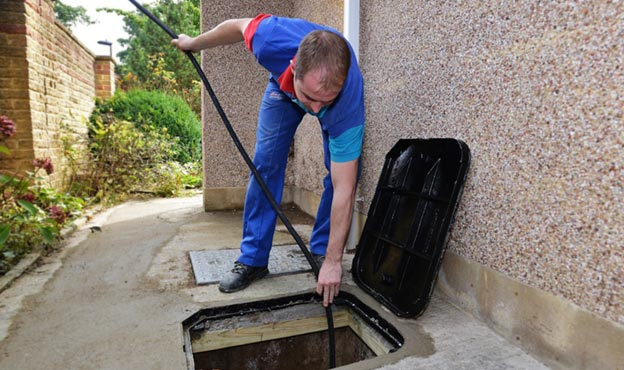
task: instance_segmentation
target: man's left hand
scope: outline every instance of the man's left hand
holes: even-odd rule
[[[342,266],[341,262],[333,262],[326,259],[323,264],[320,270],[318,280],[316,291],[318,294],[323,296],[323,306],[326,307],[333,302],[333,298],[339,294],[342,275]]]

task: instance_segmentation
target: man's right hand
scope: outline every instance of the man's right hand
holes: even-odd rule
[[[179,34],[177,39],[173,39],[171,40],[171,44],[175,46],[182,51],[196,51],[192,49],[193,38],[184,34]]]

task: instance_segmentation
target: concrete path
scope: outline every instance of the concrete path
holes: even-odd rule
[[[59,252],[40,261],[0,294],[0,370],[135,369],[186,369],[181,322],[202,308],[277,296],[312,291],[315,285],[312,273],[271,277],[258,281],[242,292],[227,295],[219,293],[215,285],[196,286],[188,256],[190,250],[239,248],[241,212],[203,212],[201,195],[188,198],[162,199],[124,204],[97,215],[69,238]],[[401,320],[402,325],[415,328],[431,337],[432,349],[426,357],[410,357],[380,367],[386,369],[548,369],[542,364],[491,331],[483,324],[448,303],[440,294],[436,293],[426,313],[416,320]],[[296,227],[304,236],[310,233],[310,218],[295,214]],[[275,244],[292,244],[292,239],[283,229],[276,233]],[[351,259],[345,258],[345,271],[349,271]],[[349,274],[345,274],[345,284],[352,284]],[[91,226],[100,226],[102,231],[91,231]]]

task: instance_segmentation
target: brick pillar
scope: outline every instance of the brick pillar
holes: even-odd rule
[[[96,97],[103,99],[111,97],[115,91],[115,61],[109,56],[96,56],[94,64],[95,75]]]

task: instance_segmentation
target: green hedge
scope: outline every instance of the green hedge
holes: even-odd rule
[[[103,101],[98,100],[91,118],[92,123],[99,119],[104,122],[111,121],[106,117],[111,115],[116,119],[134,122],[137,128],[152,127],[165,131],[171,136],[179,138],[179,142],[173,148],[175,153],[172,159],[182,163],[201,161],[201,139],[202,135],[201,122],[185,101],[178,97],[161,91],[151,91],[135,89],[126,92],[118,90],[113,97]]]

